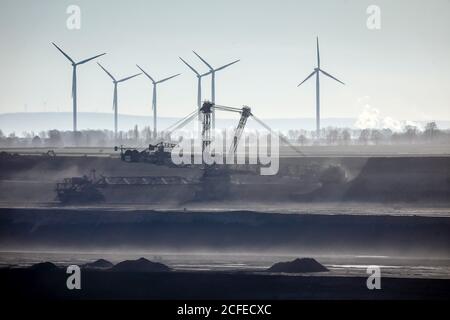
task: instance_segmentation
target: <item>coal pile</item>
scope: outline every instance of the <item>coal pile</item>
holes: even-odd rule
[[[287,262],[282,262],[276,263],[265,271],[269,272],[295,273],[302,273],[321,272],[325,272],[329,271],[327,268],[312,258],[298,258],[294,260]]]

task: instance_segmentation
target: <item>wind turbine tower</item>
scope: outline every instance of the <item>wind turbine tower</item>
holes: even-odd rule
[[[344,83],[328,73],[321,69],[320,64],[319,43],[318,37],[316,38],[317,46],[317,66],[311,74],[296,87],[298,87],[301,85],[314,75],[316,76],[316,134],[317,140],[320,136],[320,87],[319,74],[322,73],[327,76],[344,85],[346,84]]]
[[[135,65],[152,81],[153,85],[153,96],[152,100],[153,118],[153,136],[155,140],[157,137],[157,84],[162,83],[176,77],[180,75],[180,73],[163,79],[162,80],[156,81],[145,71],[138,65]]]
[[[77,66],[81,65],[90,61],[106,54],[107,53],[103,53],[84,60],[77,62],[76,62],[67,54],[60,48],[54,43],[52,43],[67,59],[71,62],[73,70],[72,75],[72,89],[73,111],[73,131],[76,132],[77,130]]]
[[[99,63],[97,63],[103,70],[112,80],[114,85],[113,100],[114,120],[114,127],[115,139],[117,139],[118,127],[118,84],[126,81],[137,76],[141,75],[141,73],[135,74],[131,76],[126,77],[119,80],[115,80],[117,79]]]

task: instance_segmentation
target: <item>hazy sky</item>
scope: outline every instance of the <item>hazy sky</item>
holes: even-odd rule
[[[0,0],[0,89],[0,113],[44,111],[71,111],[71,65],[51,44],[53,40],[77,61],[102,52],[109,53],[99,60],[118,78],[138,72],[135,63],[141,64],[153,77],[160,78],[181,72],[181,76],[159,86],[158,95],[159,115],[164,116],[184,116],[196,108],[196,77],[178,60],[179,55],[206,73],[206,67],[190,52],[194,49],[216,67],[236,59],[242,59],[239,63],[217,74],[216,103],[237,106],[245,104],[251,106],[255,114],[265,118],[313,117],[315,105],[315,84],[313,79],[298,89],[296,85],[310,73],[315,65],[315,36],[319,36],[323,69],[345,82],[345,87],[323,76],[321,83],[322,117],[355,117],[362,112],[366,102],[379,110],[381,115],[406,120],[450,120],[450,1],[398,1],[362,0],[308,1],[178,0],[81,1],[43,0]],[[90,62],[78,68],[79,111],[112,112],[113,83],[95,63]],[[147,78],[139,77],[119,86],[119,112],[138,115],[151,113],[151,83]],[[67,8],[71,3],[81,7],[81,30],[68,30],[66,26]],[[367,7],[373,3],[381,8],[381,30],[370,30],[366,27]],[[210,80],[204,78],[204,98],[210,98]]]

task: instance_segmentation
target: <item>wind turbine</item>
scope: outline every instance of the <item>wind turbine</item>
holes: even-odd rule
[[[198,110],[200,111],[201,107],[202,109],[202,104],[201,99],[202,99],[201,95],[202,91],[201,86],[201,81],[202,77],[203,77],[210,74],[211,73],[210,71],[206,73],[202,74],[201,74],[184,60],[180,56],[179,59],[195,73],[197,77],[198,81],[197,100]],[[198,116],[200,122],[201,119],[201,114],[199,111]]]
[[[156,81],[146,72],[138,65],[135,65],[152,81],[153,85],[153,98],[152,102],[153,116],[153,136],[155,140],[157,137],[157,89],[156,91],[157,84],[162,83],[176,77],[180,75],[180,73],[163,79],[158,81]]]
[[[118,84],[126,81],[137,76],[141,75],[141,73],[135,74],[131,76],[126,77],[119,80],[118,80],[99,63],[97,63],[113,81],[114,87],[113,100],[114,120],[114,125],[115,139],[117,139],[118,127],[118,93],[117,88],[118,90]]]
[[[81,65],[90,61],[106,54],[107,53],[103,53],[84,60],[77,62],[76,62],[67,54],[60,48],[54,43],[52,41],[52,43],[72,64],[73,71],[72,80],[72,89],[73,111],[73,131],[76,132],[77,130],[77,73],[76,73],[78,64],[79,65]]]
[[[215,74],[216,72],[226,68],[240,61],[239,59],[227,64],[215,69],[199,55],[194,51],[192,52],[210,69],[211,79],[211,101],[214,105],[215,103]],[[212,125],[213,131],[215,128],[215,110],[212,110]]]
[[[317,46],[317,66],[311,74],[296,87],[298,87],[301,85],[314,75],[316,75],[316,134],[318,139],[320,135],[320,93],[319,72],[320,72],[327,76],[344,85],[346,84],[344,83],[320,68],[320,63],[319,44],[318,37],[316,38]]]

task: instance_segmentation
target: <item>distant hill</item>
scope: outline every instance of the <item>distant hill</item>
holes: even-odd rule
[[[5,135],[14,132],[20,136],[24,131],[37,133],[51,129],[66,130],[71,130],[72,126],[72,114],[69,112],[53,112],[29,113],[16,113],[0,114],[0,129]],[[107,113],[90,113],[80,112],[78,115],[78,130],[91,129],[113,129],[113,114]],[[315,118],[283,118],[275,119],[262,119],[275,130],[286,131],[292,129],[298,129],[313,130],[315,127]],[[153,126],[153,120],[151,116],[120,115],[119,120],[119,130],[127,131],[133,129],[136,124],[141,129],[147,126]],[[332,126],[354,128],[355,118],[322,118],[322,127]],[[235,127],[238,121],[238,116],[234,119],[217,119],[217,127],[222,128]],[[161,117],[159,120],[159,130],[165,129],[181,118],[173,117]],[[437,124],[441,128],[450,128],[450,121],[444,121]],[[261,128],[256,122],[249,120],[247,126],[249,128]]]

